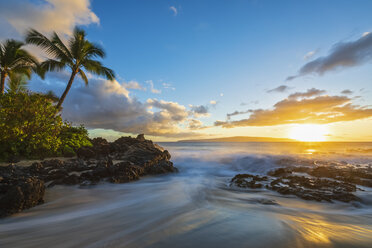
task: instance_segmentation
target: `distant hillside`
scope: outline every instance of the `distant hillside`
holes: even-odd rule
[[[205,139],[185,140],[180,140],[177,142],[296,142],[296,140],[283,138],[260,137],[259,137],[239,136],[236,136],[232,137],[225,137],[219,138]]]

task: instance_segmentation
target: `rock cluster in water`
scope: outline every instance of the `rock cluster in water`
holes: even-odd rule
[[[82,147],[77,151],[78,157],[64,161],[59,159],[53,159],[40,162],[36,162],[29,166],[20,166],[14,165],[4,166],[0,166],[0,217],[7,216],[21,211],[42,203],[45,190],[45,187],[51,187],[55,185],[79,185],[84,186],[97,184],[101,181],[107,181],[113,183],[123,183],[138,180],[141,176],[155,174],[160,174],[178,171],[170,160],[171,156],[168,151],[155,144],[150,140],[146,140],[143,135],[138,135],[137,138],[127,137],[122,137],[113,142],[109,142],[102,138],[96,138],[92,140],[93,147]]]
[[[283,159],[276,162],[280,165],[287,166],[283,168],[279,168],[269,172],[267,176],[263,176],[247,174],[238,174],[231,180],[231,184],[243,188],[249,188],[253,189],[266,188],[277,192],[284,195],[293,195],[306,200],[324,201],[331,202],[334,200],[345,202],[356,201],[361,201],[354,193],[358,190],[363,190],[357,186],[372,187],[372,170],[371,166],[367,167],[353,167],[342,164],[330,163],[325,162],[321,163],[317,163],[306,161],[295,161],[287,159]],[[293,164],[303,164],[298,166],[293,166]]]

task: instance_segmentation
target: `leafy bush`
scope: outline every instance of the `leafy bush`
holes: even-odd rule
[[[12,156],[33,158],[38,157],[50,156],[57,152],[61,142],[58,136],[63,124],[61,116],[56,114],[56,110],[49,98],[41,94],[25,92],[10,92],[0,97],[0,154],[1,158],[6,159]]]
[[[57,112],[53,103],[53,99],[48,95],[26,92],[8,92],[0,97],[0,160],[6,161],[15,158],[42,158],[50,156],[57,156],[67,154],[70,156],[80,147],[86,145],[90,145],[87,132],[84,127],[73,127],[69,124],[63,122],[61,117]]]
[[[74,127],[67,123],[66,122],[64,126],[63,126],[59,136],[61,140],[62,144],[61,143],[62,151],[62,155],[67,156],[74,156],[77,149],[83,146],[92,146],[92,145],[88,137],[88,133],[86,129],[82,126],[78,127]]]

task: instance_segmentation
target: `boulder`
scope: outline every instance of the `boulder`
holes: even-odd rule
[[[86,159],[90,159],[95,157],[96,155],[96,154],[93,148],[89,147],[82,147],[77,150],[77,154],[78,158]]]
[[[124,183],[140,179],[141,176],[152,174],[160,174],[178,171],[170,160],[171,156],[168,151],[165,150],[140,134],[136,138],[128,137],[122,137],[111,143],[102,138],[96,138],[91,141],[93,145],[92,147],[83,147],[77,150],[78,159],[65,160],[55,159],[45,160],[41,162],[34,163],[27,167],[12,165],[4,167],[0,167],[0,202],[1,216],[5,216],[42,203],[45,188],[44,183],[51,187],[55,185],[79,185],[84,186],[97,184],[101,181],[108,181],[114,183]]]
[[[359,189],[357,185],[372,187],[372,167],[367,167],[347,166],[347,163],[333,163],[318,161],[316,166],[313,162],[306,161],[282,159],[277,162],[278,164],[287,165],[287,167],[279,168],[269,172],[267,177],[247,174],[237,174],[230,183],[242,188],[259,188],[264,186],[268,189],[273,190],[284,195],[294,195],[305,200],[309,200],[333,202],[335,200],[344,202],[357,201],[362,201],[354,194]],[[303,166],[292,166],[300,164]]]
[[[2,179],[0,183],[0,216],[3,217],[10,215],[35,206],[39,204],[43,203],[43,199],[45,190],[44,182],[34,177],[28,177],[30,178],[8,179]]]

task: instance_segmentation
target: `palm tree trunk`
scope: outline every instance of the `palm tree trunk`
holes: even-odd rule
[[[56,107],[57,109],[58,110],[59,110],[63,102],[71,87],[75,76],[76,76],[77,72],[75,71],[73,71],[71,75],[67,86],[65,90],[60,98],[58,103]]]
[[[5,72],[1,72],[1,77],[0,81],[1,79],[0,84],[1,82],[0,91],[0,95],[3,95],[5,90],[5,82],[6,74]]]

